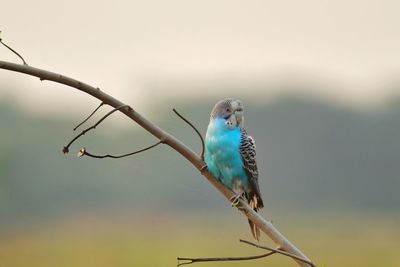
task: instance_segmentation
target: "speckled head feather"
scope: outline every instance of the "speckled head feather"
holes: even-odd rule
[[[232,114],[231,105],[233,99],[224,99],[217,102],[211,112],[211,118],[221,117],[225,117],[231,114]]]
[[[220,118],[229,119],[233,114],[238,124],[238,126],[242,126],[243,116],[243,105],[241,101],[229,98],[227,99],[223,99],[216,103],[216,104],[212,110],[210,115],[211,119]]]

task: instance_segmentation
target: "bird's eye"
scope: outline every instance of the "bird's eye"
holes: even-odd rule
[[[227,107],[226,112],[231,112],[230,108],[228,108]]]

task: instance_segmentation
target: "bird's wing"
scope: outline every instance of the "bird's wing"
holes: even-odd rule
[[[260,192],[258,182],[258,170],[256,160],[256,148],[254,140],[251,136],[249,136],[245,130],[241,128],[241,141],[239,149],[240,149],[240,153],[242,158],[244,168],[248,177],[251,188],[252,189],[248,197],[248,200],[252,208],[256,210],[263,207],[263,203]]]

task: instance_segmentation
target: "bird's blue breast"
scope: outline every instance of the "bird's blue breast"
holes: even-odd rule
[[[234,191],[239,185],[244,189],[248,187],[248,179],[244,169],[242,160],[239,149],[241,136],[241,132],[239,126],[232,129],[227,128],[225,124],[225,120],[217,118],[210,121],[207,132],[206,139],[206,155],[205,160],[208,167],[208,170],[226,186]]]

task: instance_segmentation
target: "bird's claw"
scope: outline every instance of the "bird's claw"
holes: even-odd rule
[[[240,203],[240,198],[243,197],[244,193],[245,192],[241,192],[237,193],[234,195],[229,199],[231,202],[232,207],[237,207]]]
[[[235,200],[231,202],[231,206],[233,207],[237,207],[239,204],[239,198],[235,199]]]
[[[205,163],[201,168],[200,171],[202,175],[206,170],[207,172],[208,168],[208,167]]]

